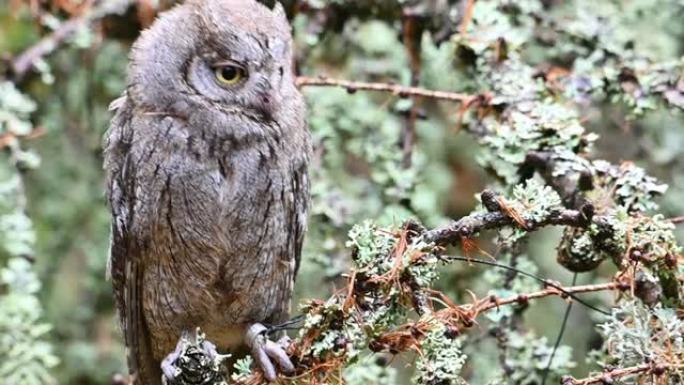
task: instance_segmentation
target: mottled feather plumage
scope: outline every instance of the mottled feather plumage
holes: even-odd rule
[[[277,323],[287,319],[292,286],[306,225],[309,196],[307,171],[311,147],[304,119],[304,103],[293,81],[290,31],[281,7],[273,11],[252,0],[191,0],[162,15],[149,30],[144,32],[132,49],[127,92],[112,105],[116,112],[104,140],[107,193],[112,213],[112,237],[109,268],[125,340],[129,353],[129,368],[139,385],[158,385],[161,381],[160,362],[174,347],[183,330],[200,326],[220,349],[231,350],[241,346],[244,329],[253,322]],[[211,64],[227,60],[246,66],[248,76],[240,86],[227,87],[216,84]]]

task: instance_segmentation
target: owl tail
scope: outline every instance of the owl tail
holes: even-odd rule
[[[144,317],[142,306],[142,273],[137,263],[131,263],[130,270],[128,276],[132,278],[129,282],[126,292],[127,298],[125,302],[128,306],[128,313],[125,322],[124,329],[126,344],[128,351],[127,355],[129,371],[133,379],[132,385],[162,385],[162,374],[160,361],[154,359],[150,342],[150,334],[146,323]]]
[[[162,372],[160,367],[161,363],[153,358],[149,344],[150,343],[144,342],[139,345],[136,352],[132,354],[129,354],[128,360],[131,373],[133,377],[133,381],[132,385],[162,385]],[[138,340],[147,339],[145,335]]]

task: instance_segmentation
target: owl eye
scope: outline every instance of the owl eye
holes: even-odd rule
[[[246,70],[239,66],[231,64],[224,65],[218,65],[214,67],[215,76],[218,82],[223,85],[234,85],[243,80],[246,76]]]

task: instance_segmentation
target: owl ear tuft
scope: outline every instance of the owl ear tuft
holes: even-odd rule
[[[275,4],[273,10],[274,14],[277,18],[281,18],[283,20],[288,21],[286,12],[281,2],[279,1],[275,1]]]

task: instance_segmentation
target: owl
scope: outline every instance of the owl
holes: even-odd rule
[[[132,47],[125,94],[111,105],[115,113],[103,141],[107,196],[112,215],[109,272],[127,349],[129,369],[136,385],[160,385],[163,360],[172,351],[182,333],[199,327],[220,351],[231,352],[248,347],[267,379],[274,380],[278,371],[289,372],[294,369],[282,346],[264,337],[265,325],[281,323],[286,320],[306,227],[309,198],[308,165],[311,152],[310,136],[305,123],[305,103],[294,82],[291,30],[281,5],[271,9],[253,0],[190,0],[161,15],[148,30],[144,31]]]

